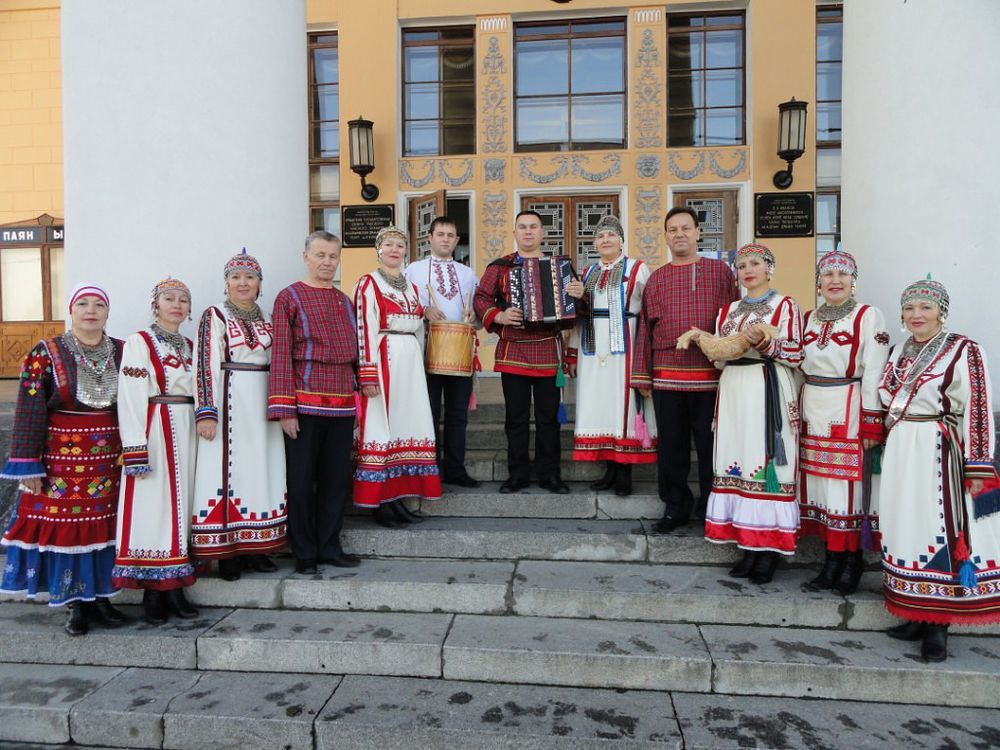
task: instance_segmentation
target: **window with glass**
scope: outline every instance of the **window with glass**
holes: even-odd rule
[[[668,99],[668,146],[673,147],[737,146],[745,142],[745,26],[743,13],[705,15],[669,14],[668,19],[667,89]]]
[[[569,20],[563,23],[520,24],[515,29],[515,130],[517,151],[556,151],[624,148],[626,127],[626,19]]]
[[[402,34],[403,82],[403,156],[430,156],[475,153],[475,69],[474,26],[436,29],[404,30]]]
[[[841,6],[820,6],[817,11],[816,68],[816,121],[817,125],[816,136],[817,144],[840,144],[841,138],[842,74],[843,50],[843,12]]]
[[[336,35],[329,33],[316,33],[308,36],[310,103],[309,107],[310,125],[310,225],[312,230],[324,229],[340,236],[339,180],[340,176],[339,153],[339,61]]]

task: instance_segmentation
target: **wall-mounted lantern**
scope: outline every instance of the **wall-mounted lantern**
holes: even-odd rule
[[[379,195],[379,190],[376,185],[366,183],[365,177],[374,170],[373,122],[360,117],[348,122],[349,130],[350,162],[351,170],[361,177],[361,196],[367,202],[375,201]]]
[[[792,173],[794,161],[804,154],[806,142],[807,102],[797,101],[794,97],[789,101],[779,104],[779,122],[777,156],[787,162],[787,169],[778,171],[773,178],[773,183],[777,189],[785,190],[790,187],[793,181]]]

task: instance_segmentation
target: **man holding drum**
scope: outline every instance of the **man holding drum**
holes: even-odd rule
[[[469,266],[454,260],[453,255],[459,239],[456,223],[446,216],[439,216],[431,223],[429,235],[431,255],[410,265],[405,272],[406,279],[417,287],[426,320],[430,322],[428,345],[444,343],[444,362],[428,362],[427,385],[436,438],[438,463],[443,482],[464,487],[478,487],[481,483],[468,475],[464,464],[468,413],[474,378],[472,367],[475,338],[475,315],[472,308],[472,300],[478,280]],[[441,414],[442,396],[444,401],[444,426],[441,430]],[[455,356],[448,356],[456,348]]]
[[[486,269],[475,296],[474,307],[486,330],[498,335],[494,369],[501,374],[506,409],[505,428],[507,438],[509,478],[500,485],[500,493],[518,492],[529,485],[531,468],[529,454],[530,411],[533,397],[536,432],[536,471],[540,487],[556,494],[567,494],[570,490],[560,477],[560,424],[558,420],[559,391],[556,374],[562,366],[560,321],[552,323],[525,323],[524,311],[512,305],[511,280],[514,270],[525,265],[525,260],[542,258],[541,242],[545,234],[540,215],[533,211],[522,211],[516,216],[514,234],[517,251],[494,260]],[[575,278],[565,286],[566,294],[578,300],[584,296],[583,284]]]

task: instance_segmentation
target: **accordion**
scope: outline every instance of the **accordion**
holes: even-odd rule
[[[571,323],[576,318],[576,300],[566,293],[566,287],[575,276],[570,258],[563,256],[536,258],[523,258],[522,263],[511,268],[510,277],[511,305],[524,311],[524,324],[537,324],[567,321]]]

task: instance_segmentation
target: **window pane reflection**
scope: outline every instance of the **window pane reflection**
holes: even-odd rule
[[[821,102],[816,105],[817,141],[837,141],[841,140],[841,106],[840,102]]]
[[[439,123],[436,119],[431,121],[419,121],[409,122],[405,124],[406,151],[407,155],[437,155],[439,150]]]
[[[670,110],[698,108],[704,106],[702,95],[704,74],[700,72],[692,72],[676,75],[670,75],[668,83],[668,102]]]
[[[580,93],[619,91],[624,90],[624,39],[620,37],[573,40],[572,46],[572,93]]]
[[[742,143],[742,112],[738,109],[706,109],[705,145],[732,145]]]
[[[0,296],[2,296],[2,316],[4,321],[44,320],[41,257],[41,248],[9,248],[0,251]]]
[[[706,72],[706,105],[710,107],[738,106],[742,104],[742,70],[711,70]]]
[[[65,318],[66,314],[65,303],[66,299],[65,276],[63,267],[64,257],[64,247],[50,247],[49,253],[50,261],[51,303],[50,320],[60,320]]]
[[[816,199],[816,233],[827,234],[838,232],[837,221],[837,196],[829,194],[817,194]]]
[[[405,101],[406,105],[405,114],[406,119],[436,119],[440,114],[438,96],[439,86],[435,83],[431,84],[412,84],[406,86]]]
[[[681,147],[702,145],[701,118],[693,111],[671,111],[668,118],[668,137],[669,145],[673,147]]]
[[[817,63],[817,101],[832,100],[838,100],[842,99],[842,67],[841,63]]]
[[[571,137],[573,141],[586,141],[594,144],[603,143],[610,147],[624,144],[623,96],[599,96],[574,98],[572,104],[572,128]]]
[[[517,124],[518,142],[522,145],[564,143],[569,138],[567,101],[565,97],[519,100],[517,107]]]
[[[474,153],[475,149],[475,128],[474,123],[470,122],[466,124],[446,124],[443,130],[444,147],[443,152],[445,155]]]
[[[823,23],[818,25],[817,30],[817,61],[841,61],[843,58],[842,41],[842,24]]]
[[[669,66],[671,70],[698,68],[704,67],[702,55],[703,47],[702,43],[703,35],[699,33],[671,35],[669,41]]]
[[[313,201],[339,200],[339,165],[326,165],[311,168],[310,177],[310,196]]]
[[[706,56],[705,65],[709,68],[742,67],[742,32],[736,30],[711,32],[706,34]]]
[[[339,108],[339,86],[323,86],[317,88],[314,95],[314,104],[315,118],[321,120],[334,120],[338,118]]]
[[[463,48],[442,49],[442,81],[473,81],[475,67],[474,62],[474,52],[471,47]]]
[[[461,85],[459,86],[448,86],[443,89],[443,113],[446,119],[456,119],[471,118],[475,111],[475,95],[474,88],[470,85]]]
[[[411,82],[418,81],[439,81],[438,70],[438,49],[434,47],[405,48],[405,72],[406,80]]]
[[[839,186],[841,178],[841,149],[822,148],[817,150],[817,186],[822,187]]]
[[[338,50],[335,48],[326,48],[313,50],[314,72],[315,82],[320,84],[329,83],[337,83],[339,80],[338,57]]]
[[[321,230],[327,231],[341,238],[341,230],[340,211],[339,207],[324,207],[315,209],[312,211],[312,231]]]
[[[516,49],[517,71],[517,96],[524,96],[567,93],[568,79],[568,42],[563,40],[519,42]]]
[[[339,156],[339,123],[335,121],[333,122],[320,124],[314,128],[314,144],[316,152],[316,156],[320,158],[331,158]]]

